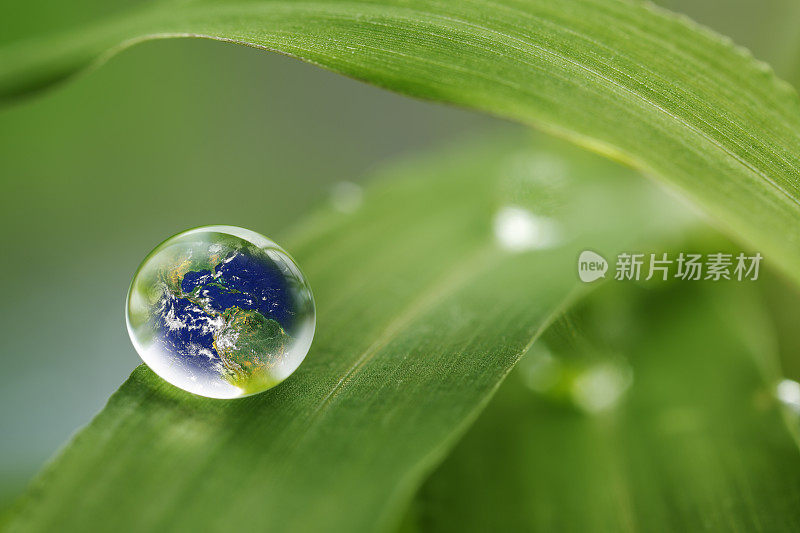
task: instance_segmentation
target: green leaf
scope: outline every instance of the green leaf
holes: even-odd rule
[[[684,211],[664,203],[649,185],[630,172],[579,151],[535,149],[525,140],[469,145],[384,172],[355,214],[323,212],[298,229],[288,247],[309,278],[319,307],[317,337],[306,360],[289,380],[262,395],[231,401],[202,399],[169,386],[143,366],[136,370],[94,421],[67,446],[14,509],[9,519],[18,530],[86,531],[98,523],[112,530],[229,530],[370,531],[392,527],[421,482],[479,411],[552,313],[581,293],[575,271],[576,257],[586,247],[613,251],[642,242]],[[497,243],[495,231],[505,236],[517,226],[496,213],[534,223],[530,241],[516,240],[530,249],[513,252]],[[534,249],[545,244],[537,230],[551,231],[550,248]],[[616,216],[620,205],[626,205],[626,218]]]
[[[444,531],[510,531],[796,531],[800,526],[800,457],[775,395],[778,374],[773,334],[765,318],[763,305],[746,286],[714,283],[704,287],[689,284],[673,290],[623,292],[611,285],[618,294],[593,294],[587,307],[558,321],[523,359],[485,412],[422,489],[415,508],[417,530]],[[590,408],[609,397],[609,391],[618,393],[617,403],[598,413]]]
[[[405,94],[463,105],[538,126],[627,163],[670,184],[700,205],[729,233],[755,247],[796,281],[800,281],[800,102],[792,88],[775,77],[769,68],[725,39],[686,20],[642,2],[618,0],[448,0],[296,1],[164,1],[141,3],[126,12],[91,17],[99,9],[90,2],[59,21],[36,25],[41,13],[29,11],[0,44],[0,94],[6,99],[63,78],[140,40],[170,37],[203,37],[274,50]]]

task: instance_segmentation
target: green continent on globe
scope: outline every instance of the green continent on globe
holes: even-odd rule
[[[294,371],[305,356],[313,334],[315,317],[313,299],[306,282],[289,256],[276,245],[264,237],[242,229],[225,226],[211,226],[187,231],[163,242],[150,253],[137,271],[128,294],[126,316],[129,333],[143,360],[168,381],[189,392],[215,398],[234,398],[262,392],[280,383]]]
[[[272,386],[281,380],[273,374],[272,369],[280,365],[290,340],[289,336],[276,320],[265,318],[259,311],[245,310],[235,306],[225,310],[221,316],[223,323],[213,334],[214,341],[213,345],[223,364],[228,381],[246,391],[261,390],[266,386]]]

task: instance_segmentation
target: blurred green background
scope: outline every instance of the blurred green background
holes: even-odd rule
[[[407,99],[280,56],[243,47],[199,40],[167,40],[141,44],[122,53],[102,67],[0,112],[0,209],[4,255],[0,309],[3,345],[0,355],[0,506],[7,503],[75,430],[87,422],[139,362],[124,327],[123,304],[129,280],[144,255],[165,237],[192,226],[217,223],[245,226],[280,240],[286,229],[314,206],[331,201],[331,192],[339,182],[355,182],[383,161],[481,131],[520,129],[515,125],[462,110]],[[800,74],[800,4],[794,0],[662,0],[662,5],[685,13],[750,48],[758,58],[771,63],[782,77],[797,84]],[[30,9],[22,19],[62,25],[65,19],[48,6],[8,0],[0,11]],[[25,29],[0,16],[0,30],[6,37]]]

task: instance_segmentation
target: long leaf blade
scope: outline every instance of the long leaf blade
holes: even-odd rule
[[[702,206],[726,231],[764,252],[793,279],[800,281],[800,101],[794,91],[771,73],[770,69],[724,39],[683,19],[644,3],[620,0],[515,0],[487,1],[403,0],[358,1],[322,0],[315,1],[193,2],[143,4],[127,14],[104,18],[93,24],[37,34],[36,30],[0,45],[0,94],[9,97],[64,77],[79,68],[143,39],[174,37],[205,37],[278,51],[399,92],[471,107],[548,129],[585,146],[624,161],[670,184]]]
[[[483,531],[489,526],[511,531],[733,530],[792,531],[800,527],[800,460],[794,440],[781,415],[782,406],[775,394],[779,376],[773,339],[760,299],[742,285],[710,284],[706,287],[686,286],[658,291],[634,291],[600,298],[576,318],[575,312],[549,330],[504,384],[494,401],[423,488],[416,507],[419,531]],[[599,411],[585,409],[606,398],[615,385],[619,388],[616,404]],[[625,382],[615,381],[609,369],[625,370]],[[624,337],[608,332],[625,323]]]
[[[587,245],[612,249],[658,233],[659,217],[677,213],[657,208],[651,188],[617,167],[577,153],[540,152],[515,142],[485,147],[471,145],[388,173],[396,178],[378,183],[360,211],[352,215],[325,213],[298,231],[291,249],[311,281],[319,305],[318,334],[308,358],[288,381],[263,394],[231,402],[197,398],[163,383],[143,366],[114,394],[105,410],[66,448],[18,505],[10,520],[20,530],[84,531],[98,523],[120,530],[202,529],[226,530],[233,526],[246,529],[371,531],[392,526],[426,473],[435,465],[472,420],[554,310],[576,291],[575,259]],[[497,245],[493,232],[493,215],[509,201],[505,192],[533,179],[546,184],[530,199],[515,194],[514,201],[554,220],[564,239],[552,248],[513,254]],[[617,204],[628,199],[634,208],[635,225],[616,216]],[[603,185],[592,180],[599,174],[605,177]]]

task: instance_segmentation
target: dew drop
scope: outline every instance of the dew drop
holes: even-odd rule
[[[205,226],[180,233],[159,244],[144,260],[135,274],[129,290],[126,307],[126,322],[131,341],[142,359],[153,371],[169,383],[192,393],[213,398],[235,398],[263,392],[287,378],[303,361],[312,342],[315,326],[315,305],[309,285],[293,259],[273,241],[255,232],[234,226]]]
[[[557,357],[541,341],[521,360],[518,367],[525,385],[538,395],[550,401],[569,404],[586,414],[591,415],[612,410],[618,405],[633,382],[633,371],[625,359],[617,356],[609,355],[591,360]]]
[[[501,248],[514,252],[519,252],[549,247],[559,242],[559,231],[556,223],[550,218],[537,216],[524,208],[513,206],[504,206],[495,215],[493,224],[495,237]]]
[[[800,384],[796,381],[788,379],[784,379],[778,383],[775,390],[776,397],[781,403],[795,412],[800,413]]]
[[[350,182],[344,181],[334,184],[331,190],[330,197],[331,203],[334,209],[340,212],[348,214],[353,213],[359,209],[363,201],[363,188],[357,184]]]
[[[541,394],[545,394],[557,387],[562,378],[563,366],[559,360],[553,356],[547,348],[542,347],[533,351],[529,356],[524,359],[520,367],[525,384],[533,391]]]
[[[632,383],[632,373],[628,367],[606,362],[588,368],[575,379],[572,389],[572,395],[574,403],[587,413],[597,413],[609,410],[617,405],[620,400]]]

